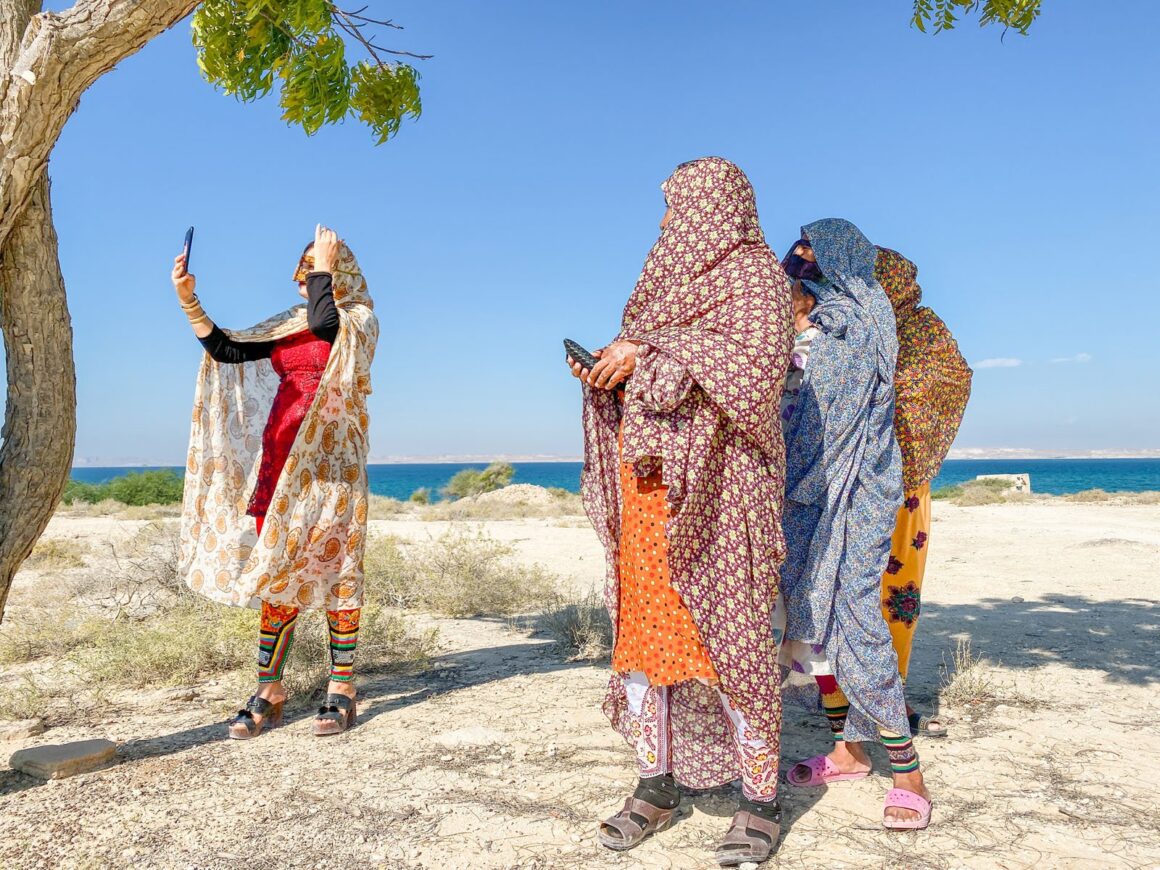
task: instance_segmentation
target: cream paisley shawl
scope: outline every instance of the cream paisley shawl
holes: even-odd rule
[[[368,508],[367,472],[368,432],[366,397],[370,392],[370,368],[378,335],[378,324],[362,273],[352,252],[343,244],[333,275],[334,295],[341,323],[313,402],[299,430],[276,485],[259,542],[254,518],[245,515],[260,465],[262,436],[280,380],[269,359],[239,364],[220,364],[204,355],[195,392],[182,513],[180,573],[191,588],[213,600],[234,606],[256,606],[261,601],[307,609],[347,610],[362,607],[363,564]],[[238,342],[259,342],[283,339],[308,328],[305,306],[299,305],[246,330],[227,333]]]

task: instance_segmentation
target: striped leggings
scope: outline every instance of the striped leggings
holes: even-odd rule
[[[258,662],[258,679],[260,683],[281,682],[287,658],[292,645],[299,609],[292,606],[281,606],[262,601]],[[353,665],[358,636],[361,610],[327,611],[331,665],[330,680],[340,682],[353,681]],[[256,518],[258,534],[261,533],[264,517],[260,516]]]
[[[259,682],[281,682],[287,657],[293,641],[294,632],[299,611],[295,607],[274,605],[263,601],[261,611],[261,624],[259,640],[258,673]],[[353,679],[353,664],[359,629],[360,609],[340,611],[327,611],[330,657],[331,661],[330,676],[331,681],[348,682]]]

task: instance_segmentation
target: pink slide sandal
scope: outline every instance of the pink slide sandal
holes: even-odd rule
[[[869,770],[846,773],[841,772],[837,766],[825,755],[817,755],[796,764],[787,774],[786,779],[790,785],[798,787],[814,787],[827,785],[834,782],[848,781],[862,779],[869,775]],[[802,767],[810,773],[808,779],[796,779],[793,773]]]
[[[893,830],[921,830],[926,828],[931,821],[932,802],[913,792],[893,787],[887,794],[884,805],[884,810],[888,808],[895,808],[911,810],[919,814],[917,819],[892,819],[884,817],[883,824],[886,829]]]

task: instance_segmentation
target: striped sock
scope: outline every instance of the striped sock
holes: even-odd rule
[[[353,664],[359,629],[360,609],[348,611],[328,611],[327,615],[329,628],[331,665],[330,680],[340,682],[350,682],[353,678]]]
[[[258,679],[260,683],[281,681],[285,665],[293,640],[298,610],[291,607],[282,608],[263,603],[259,640]]]
[[[881,740],[889,755],[892,773],[897,774],[915,772],[919,767],[919,760],[911,738],[907,736],[898,736],[882,733]]]

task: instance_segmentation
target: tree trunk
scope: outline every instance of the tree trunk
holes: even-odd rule
[[[75,440],[75,374],[70,323],[51,216],[46,168],[51,149],[85,89],[105,72],[191,12],[200,0],[78,0],[74,6],[57,12],[41,11],[42,0],[0,0],[0,323],[6,347],[8,392],[0,452],[0,620],[12,578],[52,516],[68,477]]]
[[[52,224],[48,179],[43,174],[0,251],[0,326],[3,332],[7,366],[7,401],[0,453],[0,615],[2,619],[11,579],[49,522],[69,477],[75,439],[76,393],[70,318],[57,253],[57,237]]]

